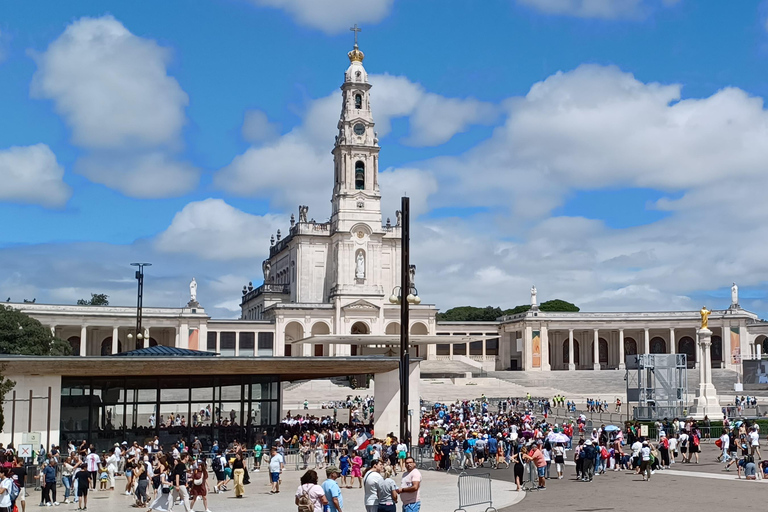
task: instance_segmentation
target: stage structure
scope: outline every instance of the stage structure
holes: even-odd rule
[[[626,363],[627,401],[635,420],[648,420],[682,418],[687,416],[688,391],[687,386],[687,359],[686,354],[643,354],[626,356]]]

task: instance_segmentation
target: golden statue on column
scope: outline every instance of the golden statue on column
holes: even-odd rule
[[[704,305],[700,311],[701,319],[701,329],[704,329],[708,330],[708,318],[712,311],[708,310],[707,309]]]

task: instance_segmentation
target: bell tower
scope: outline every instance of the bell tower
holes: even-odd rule
[[[362,223],[368,225],[372,232],[380,232],[382,228],[379,184],[378,183],[378,164],[379,146],[372,115],[370,101],[370,88],[367,73],[362,64],[364,56],[357,43],[357,34],[360,29],[354,26],[355,42],[353,50],[348,53],[350,64],[345,73],[344,82],[341,87],[342,93],[342,107],[335,144],[332,153],[334,157],[334,184],[332,200],[331,232],[349,232],[351,228]]]

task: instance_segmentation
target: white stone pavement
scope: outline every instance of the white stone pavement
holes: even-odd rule
[[[208,495],[209,507],[212,512],[245,511],[294,512],[296,508],[294,497],[302,471],[287,471],[283,473],[283,480],[280,493],[273,495],[269,491],[268,473],[250,471],[251,483],[245,487],[245,495],[242,499],[235,498],[231,483],[228,492]],[[458,504],[457,475],[424,470],[422,488],[422,512],[449,512],[456,509]],[[98,491],[89,493],[88,512],[118,512],[122,510],[132,510],[133,498],[115,491]],[[492,480],[492,494],[494,498],[494,505],[498,510],[515,504],[524,498],[525,494],[516,492],[514,484],[504,481]],[[364,512],[363,499],[363,490],[356,488],[341,490],[344,501],[343,512]],[[31,491],[26,504],[36,510],[40,499],[40,491]],[[54,510],[76,511],[76,504],[62,504]],[[124,479],[118,476],[116,488],[120,489],[124,487]],[[204,510],[202,502],[198,501],[194,509],[199,512]],[[325,470],[317,470],[320,477],[320,484],[325,478]],[[57,496],[63,503],[63,488],[59,487]],[[183,505],[175,505],[173,511],[184,512]],[[472,507],[470,511],[485,509],[482,507]],[[394,479],[399,484],[400,480],[399,476]]]

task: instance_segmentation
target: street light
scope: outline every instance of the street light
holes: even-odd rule
[[[138,268],[135,273],[135,277],[138,282],[137,304],[136,337],[138,342],[143,339],[142,330],[142,319],[143,297],[144,268],[153,265],[150,263],[131,263],[130,265]],[[129,333],[129,339],[132,337]]]
[[[408,197],[401,198],[401,285],[394,288],[389,302],[401,305],[400,352],[400,440],[410,445],[410,431],[408,427],[409,407],[409,369],[410,365],[409,346],[409,304],[419,304],[421,300],[416,289],[410,279],[409,228],[409,214],[410,206]],[[405,300],[401,299],[405,294]]]

